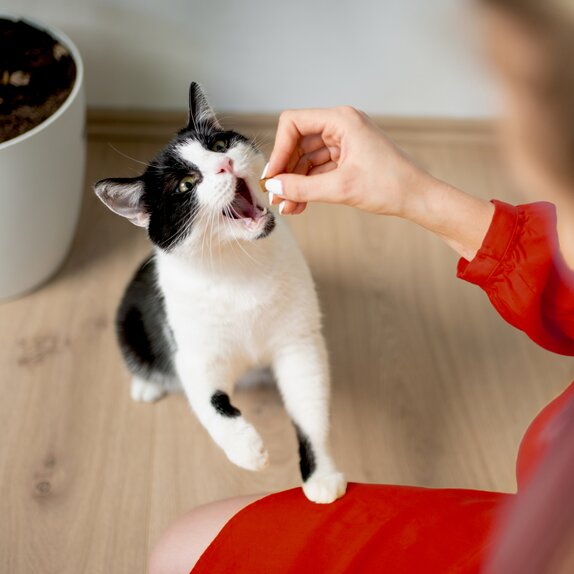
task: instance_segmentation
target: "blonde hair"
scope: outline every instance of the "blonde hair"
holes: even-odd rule
[[[574,189],[574,66],[572,62],[574,55],[574,0],[481,0],[483,4],[500,9],[524,22],[541,42],[541,49],[546,50],[548,66],[535,94],[548,117],[550,138],[540,139],[538,152],[549,168]]]

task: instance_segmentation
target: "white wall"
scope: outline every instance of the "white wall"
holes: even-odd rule
[[[218,110],[272,112],[291,107],[324,106],[347,103],[374,114],[394,115],[484,117],[495,112],[490,79],[483,66],[471,0],[315,0],[2,0],[0,7],[34,17],[62,28],[77,44],[85,57],[89,105],[137,108],[185,108],[187,86],[192,78],[204,84]]]

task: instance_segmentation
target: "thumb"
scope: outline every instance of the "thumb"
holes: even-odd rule
[[[275,195],[294,202],[300,203],[304,203],[316,201],[322,202],[335,203],[339,201],[341,195],[339,178],[335,172],[332,171],[327,173],[313,175],[281,174],[266,181],[265,186],[267,190]]]

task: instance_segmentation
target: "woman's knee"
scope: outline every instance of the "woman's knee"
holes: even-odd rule
[[[226,523],[238,512],[246,506],[263,497],[265,495],[254,495],[223,500],[201,506],[187,513],[172,524],[162,536],[153,549],[149,561],[149,574],[183,574],[190,572],[205,550],[218,534]]]

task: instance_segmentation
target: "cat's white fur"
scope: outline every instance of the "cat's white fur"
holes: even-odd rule
[[[200,216],[194,224],[190,236],[169,252],[156,249],[157,279],[164,295],[167,314],[177,347],[175,361],[177,373],[192,408],[213,439],[233,463],[250,470],[261,470],[268,464],[268,454],[257,431],[242,417],[224,417],[216,412],[210,401],[216,389],[231,394],[233,383],[248,370],[271,365],[288,413],[308,438],[314,453],[316,470],[302,486],[306,495],[313,502],[328,503],[345,494],[346,480],[335,467],[328,450],[329,404],[329,371],[318,302],[312,277],[303,256],[285,225],[281,221],[267,238],[253,240],[262,230],[262,225],[224,218],[220,211],[234,196],[236,176],[244,179],[261,206],[265,200],[257,185],[264,161],[248,144],[240,143],[223,154],[207,150],[194,140],[178,147],[181,157],[197,166],[204,177],[197,190],[199,202],[207,215]],[[131,394],[137,399],[157,398],[153,383],[134,379]]]

